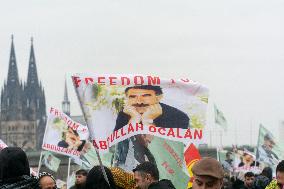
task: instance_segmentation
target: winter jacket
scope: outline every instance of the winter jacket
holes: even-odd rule
[[[15,178],[2,180],[2,182],[0,179],[0,189],[40,189],[38,181],[39,180],[35,177],[33,177],[25,175],[23,176],[22,176]]]
[[[166,179],[163,179],[159,181],[151,184],[150,185],[148,188],[149,189],[175,189],[175,188],[171,181]]]
[[[282,189],[283,186],[277,183],[277,179],[276,181],[275,179],[271,181],[268,186],[267,185],[265,189]]]

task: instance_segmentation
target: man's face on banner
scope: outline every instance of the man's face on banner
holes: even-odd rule
[[[78,143],[79,140],[80,142],[80,137],[76,135],[72,128],[69,127],[66,134],[66,141],[69,145],[74,146]]]
[[[272,150],[275,144],[274,143],[274,142],[268,139],[265,139],[264,142],[264,144],[267,150]]]
[[[152,141],[154,138],[154,136],[152,135],[146,134],[142,134],[140,135],[136,135],[136,139],[138,140],[140,144],[146,147],[148,147],[148,146]]]
[[[128,104],[134,107],[138,113],[143,114],[151,104],[152,105],[159,103],[160,99],[160,96],[157,96],[155,91],[154,90],[142,89],[135,89],[133,88],[128,90],[126,96],[127,96]]]

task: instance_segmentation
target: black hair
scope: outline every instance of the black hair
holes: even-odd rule
[[[284,160],[283,160],[277,165],[276,169],[276,173],[279,172],[284,172]]]
[[[246,172],[244,176],[245,178],[248,177],[254,177],[255,176],[253,172]]]
[[[157,167],[154,163],[146,161],[147,162],[144,162],[138,165],[137,166],[134,170],[133,168],[133,172],[137,172],[135,171],[139,172],[149,174],[156,180],[159,180],[159,171]]]
[[[115,184],[113,176],[109,168],[108,168],[104,166],[104,169],[106,173],[109,183],[109,185],[107,182],[104,177],[101,167],[102,166],[94,166],[89,172],[87,176],[86,183],[86,188],[91,189],[115,189],[117,188]]]
[[[162,89],[160,86],[146,85],[134,85],[136,86],[127,87],[125,90],[125,94],[129,91],[127,90],[134,89],[142,89],[151,90],[155,91],[156,95],[160,95],[163,94]]]
[[[265,167],[262,172],[261,175],[263,175],[267,177],[271,182],[272,178],[272,168],[268,167]]]
[[[75,175],[80,175],[87,176],[88,172],[84,169],[80,169],[76,171]]]

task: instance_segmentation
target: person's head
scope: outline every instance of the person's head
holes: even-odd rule
[[[147,189],[151,183],[159,181],[159,173],[158,169],[156,165],[150,162],[144,162],[140,164],[134,169],[133,168],[135,183],[136,183],[136,187],[140,189]]]
[[[271,182],[272,178],[272,168],[268,167],[265,167],[262,172],[261,175],[266,176]]]
[[[51,174],[46,172],[43,172],[39,174],[39,184],[41,189],[57,189],[56,182],[54,178]]]
[[[229,160],[231,159],[231,152],[227,152],[226,155],[226,159]]]
[[[276,178],[278,183],[284,185],[284,160],[283,160],[277,165],[276,170]]]
[[[88,172],[86,170],[82,169],[81,169],[75,172],[77,173],[75,173],[76,179],[75,184],[78,185],[84,185],[86,182],[86,180]]]
[[[49,154],[47,159],[47,163],[48,161],[50,163],[52,159],[52,155],[50,154]]]
[[[148,146],[152,141],[154,137],[153,135],[145,134],[139,134],[141,135],[136,135],[135,137],[138,142],[142,145],[146,147],[148,147]]]
[[[73,146],[77,143],[80,139],[79,135],[77,131],[72,129],[71,127],[67,127],[69,128],[64,132],[62,134],[62,139],[66,141],[67,144],[68,142],[68,145]]]
[[[254,159],[255,159],[254,155],[250,152],[249,151],[245,151],[243,155],[243,160],[242,161],[247,164],[249,164],[253,163]]]
[[[152,105],[157,104],[159,103],[162,97],[163,92],[160,86],[144,85],[136,85],[138,86],[134,86],[126,88],[125,91],[127,102],[128,105],[133,106],[134,106],[137,112],[141,114],[142,114],[146,111],[148,106]]]
[[[89,172],[87,176],[86,183],[86,188],[91,189],[115,189],[116,187],[113,176],[110,170],[106,167],[104,167],[104,169],[106,173],[110,186],[108,185],[107,181],[106,181],[102,171],[101,166],[94,166]]]
[[[253,187],[255,179],[255,176],[253,172],[246,172],[244,176],[244,185],[249,188]]]
[[[271,150],[272,150],[273,146],[274,148],[275,143],[273,139],[273,135],[272,137],[271,135],[267,133],[264,137],[264,145],[266,149]]]
[[[30,169],[28,160],[26,154],[21,148],[17,147],[7,147],[0,151],[0,180],[9,179],[9,178],[13,178],[24,175],[30,175]]]
[[[205,157],[194,164],[192,168],[193,176],[194,177],[193,182],[192,188],[195,189],[221,189],[221,188],[223,184],[224,171],[221,164],[215,159],[209,157]]]

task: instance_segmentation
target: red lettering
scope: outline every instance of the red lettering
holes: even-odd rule
[[[140,130],[138,129],[143,130],[143,124],[137,123],[136,124],[136,131]]]
[[[114,141],[115,133],[112,133],[110,137],[112,143]]]
[[[158,131],[159,134],[161,135],[165,135],[165,130],[167,129],[163,128],[159,128]]]
[[[134,132],[134,129],[131,123],[128,125],[128,133],[133,132]]]
[[[122,83],[120,84],[125,85],[129,85],[130,83],[130,79],[127,77],[121,77],[121,81]]]
[[[118,136],[118,131],[115,131],[115,135],[116,139],[120,138],[119,134]]]
[[[147,76],[148,80],[148,85],[159,85],[160,83],[160,78],[158,77]]]
[[[106,82],[102,80],[105,80],[105,77],[98,77],[98,84],[104,85],[105,83]]]
[[[68,119],[67,124],[70,128],[72,126],[72,122],[73,121],[69,120]],[[73,128],[72,127],[72,129],[73,129]]]
[[[56,109],[54,114],[57,116],[58,116],[58,112],[59,113],[57,109]]]
[[[156,127],[152,125],[151,125],[148,127],[150,132],[156,132]]]
[[[112,80],[114,80],[118,78],[116,77],[109,77],[110,83],[110,85],[116,85],[116,82]]]
[[[100,147],[100,148],[104,150],[107,149],[107,145],[106,141],[99,141]]]
[[[50,113],[51,113],[55,110],[54,109],[52,106],[50,109]]]
[[[170,136],[175,137],[175,132],[174,134],[173,128],[170,128],[167,134],[167,136]]]
[[[126,134],[124,131],[124,127],[120,129],[121,132],[121,136],[125,136]]]
[[[199,138],[197,139],[202,139],[202,134],[203,134],[201,129],[199,130],[195,130],[194,133],[194,139]]]
[[[135,76],[134,79],[134,84],[137,85],[143,85],[144,84],[144,80],[142,76]],[[138,79],[139,79],[139,80],[138,81]]]
[[[85,78],[85,82],[88,86],[88,84],[93,84],[94,83],[93,78]]]
[[[188,138],[192,139],[192,137],[190,129],[187,129],[186,133],[185,134],[184,138]]]
[[[98,146],[95,140],[93,140],[93,146],[98,149]]]
[[[180,131],[179,133],[180,129],[181,128],[177,128],[177,136],[178,138],[182,138],[184,137],[180,136]]]
[[[75,87],[78,88],[81,81],[79,78],[80,77],[72,77],[74,84],[75,82]]]

